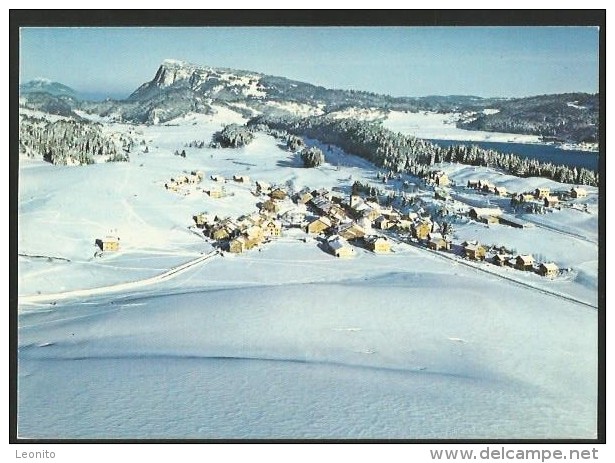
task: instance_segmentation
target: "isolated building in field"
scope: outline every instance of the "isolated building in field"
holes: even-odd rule
[[[113,235],[109,235],[101,239],[96,239],[96,245],[103,251],[118,251],[120,243],[120,237]]]
[[[494,192],[496,195],[505,197],[508,193],[506,188],[501,186],[496,186],[494,190]]]
[[[233,177],[233,180],[238,183],[243,183],[245,184],[250,182],[250,180],[249,176],[235,174]]]
[[[386,238],[381,236],[371,236],[366,239],[366,242],[368,249],[375,253],[387,253],[391,252],[391,245],[390,241]]]
[[[222,189],[218,188],[212,188],[210,189],[205,191],[207,195],[214,199],[221,198],[224,196],[224,193]]]
[[[338,235],[334,235],[327,240],[327,244],[330,251],[335,257],[345,258],[354,256],[355,253],[353,247],[345,240]]]
[[[579,187],[573,187],[570,192],[570,196],[575,199],[579,198],[583,198],[587,197],[587,192],[588,191],[583,188]]]
[[[543,276],[548,277],[553,277],[557,276],[559,269],[557,265],[551,262],[549,263],[541,263],[538,269],[538,273]]]

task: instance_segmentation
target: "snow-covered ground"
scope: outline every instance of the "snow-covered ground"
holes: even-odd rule
[[[540,136],[493,132],[464,130],[456,127],[456,123],[463,114],[457,113],[446,113],[446,114],[424,111],[414,113],[410,112],[391,111],[383,124],[387,129],[420,138],[465,141],[481,141],[527,143],[540,143]]]
[[[377,169],[366,161],[336,150],[325,151],[327,163],[316,169],[304,169],[298,156],[283,150],[275,139],[259,133],[253,143],[239,150],[185,147],[192,140],[209,140],[223,123],[243,121],[237,113],[221,108],[216,116],[193,115],[158,126],[107,125],[107,130],[132,131],[132,136],[146,141],[148,154],[137,148],[129,163],[108,163],[77,167],[61,167],[26,159],[20,159],[19,208],[19,332],[19,437],[45,438],[594,438],[596,433],[597,381],[597,311],[575,299],[595,304],[597,293],[597,191],[590,189],[587,212],[569,209],[524,219],[537,222],[535,229],[518,230],[500,225],[488,227],[471,222],[455,224],[456,239],[475,238],[539,254],[573,269],[570,279],[549,280],[508,269],[486,272],[458,261],[405,243],[395,243],[391,255],[377,255],[359,248],[352,260],[335,259],[297,229],[260,248],[236,256],[216,255],[158,283],[117,292],[51,301],[28,302],[27,296],[101,287],[150,278],[211,251],[211,245],[190,229],[193,214],[204,211],[231,217],[255,211],[259,199],[250,192],[251,186],[227,181],[225,198],[212,199],[201,191],[215,184],[209,176],[242,174],[274,184],[333,188],[347,191],[355,180],[376,182]],[[490,170],[456,165],[442,165],[459,185],[474,177],[504,184],[511,191],[526,191],[541,185],[562,186],[543,179],[519,179]],[[206,177],[185,196],[164,189],[164,183],[175,175],[201,169]],[[94,240],[115,229],[121,238],[121,251],[94,258]],[[185,148],[186,158],[172,154]]]

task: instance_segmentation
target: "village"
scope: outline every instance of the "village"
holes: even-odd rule
[[[357,247],[379,255],[394,252],[396,243],[405,243],[434,252],[445,253],[451,257],[529,272],[550,278],[556,278],[562,271],[554,261],[538,261],[530,252],[515,254],[503,244],[488,244],[473,240],[458,241],[454,237],[454,225],[460,221],[474,221],[488,227],[495,224],[524,229],[535,225],[519,218],[518,213],[546,213],[565,207],[581,207],[575,200],[586,197],[588,191],[574,186],[568,191],[551,191],[548,187],[529,192],[510,192],[504,187],[483,179],[469,180],[465,186],[456,186],[442,170],[431,170],[420,182],[420,188],[398,174],[378,172],[375,180],[383,185],[385,189],[355,181],[349,194],[324,188],[315,189],[304,187],[297,191],[290,185],[272,185],[239,173],[228,179],[218,174],[211,174],[206,185],[204,171],[192,170],[173,176],[164,182],[164,189],[179,195],[201,194],[213,202],[235,195],[234,188],[248,189],[255,199],[253,212],[235,217],[221,216],[206,210],[195,212],[191,228],[224,254],[234,255],[255,250],[292,230],[300,230],[305,234],[302,241],[316,243],[319,248],[337,258],[351,258],[357,254]],[[95,240],[100,251],[118,251],[120,239],[117,235]],[[479,193],[484,200],[471,199],[465,192]],[[497,203],[494,207],[490,197]]]

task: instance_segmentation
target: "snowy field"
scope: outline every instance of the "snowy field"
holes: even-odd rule
[[[395,243],[391,255],[376,255],[360,248],[352,260],[335,259],[299,230],[284,233],[281,238],[238,256],[214,255],[161,282],[106,294],[105,287],[150,278],[210,253],[212,246],[191,229],[193,215],[203,211],[232,217],[256,211],[257,198],[250,191],[254,186],[225,182],[226,198],[213,199],[202,192],[216,184],[209,175],[247,175],[254,181],[348,191],[354,180],[376,182],[377,168],[361,159],[335,150],[325,152],[327,163],[316,169],[303,169],[299,157],[280,148],[274,139],[260,133],[250,146],[237,150],[184,147],[191,140],[209,140],[222,123],[243,121],[237,113],[221,108],[216,116],[191,115],[164,126],[109,125],[107,130],[124,131],[146,141],[149,153],[132,152],[130,163],[105,163],[79,167],[61,167],[26,159],[20,159],[19,208],[19,437],[42,438],[594,438],[596,434],[597,380],[597,242],[597,191],[589,189],[588,212],[570,209],[524,218],[536,222],[535,228],[523,230],[467,222],[455,225],[455,240],[476,239],[486,243],[497,242],[542,255],[572,269],[569,278],[552,280],[484,264],[478,267],[404,243]],[[521,192],[553,182],[542,179],[520,179],[489,170],[457,165],[441,165],[459,185],[479,176]],[[201,169],[206,177],[185,196],[164,189],[164,183],[174,175]],[[121,238],[121,251],[95,257],[94,241],[113,229]],[[98,288],[94,294],[44,301],[45,294]],[[485,200],[476,193],[458,191],[475,200]],[[172,153],[186,149],[185,159]]]
[[[411,112],[391,111],[383,123],[384,127],[396,132],[421,138],[432,139],[466,141],[480,141],[526,143],[540,143],[540,136],[494,132],[464,130],[456,127],[456,123],[462,115],[458,113],[448,113],[444,114],[425,111],[413,113]]]

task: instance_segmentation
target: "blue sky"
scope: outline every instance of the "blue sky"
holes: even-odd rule
[[[150,28],[128,27],[124,28],[24,28],[21,32],[20,55],[21,81],[44,77],[66,84],[81,92],[119,97],[126,96],[144,82],[152,79],[162,59],[173,58],[210,66],[250,70],[286,77],[332,88],[346,88],[402,96],[446,95],[456,94],[506,97],[578,91],[598,92],[599,30],[592,27],[269,27]]]

